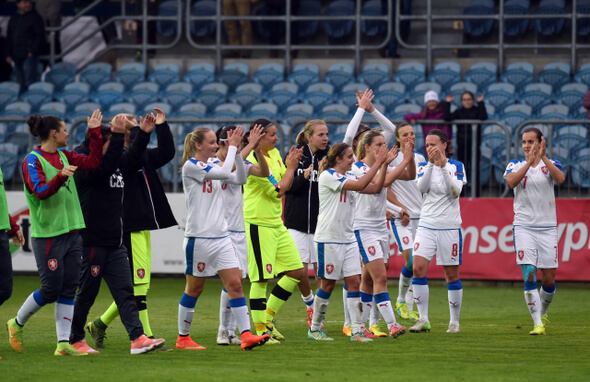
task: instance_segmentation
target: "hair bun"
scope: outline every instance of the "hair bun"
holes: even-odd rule
[[[42,116],[38,114],[33,114],[35,115],[31,115],[27,120],[27,123],[29,126],[30,131],[33,136],[39,136],[39,130],[43,122],[43,120]]]

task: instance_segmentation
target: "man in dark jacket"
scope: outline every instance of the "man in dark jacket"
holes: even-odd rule
[[[172,160],[175,153],[175,147],[173,137],[162,110],[155,109],[157,113],[155,130],[158,142],[157,148],[146,149],[138,160],[129,157],[121,162],[125,184],[124,191],[125,195],[123,205],[123,242],[128,251],[133,281],[135,297],[144,331],[148,337],[152,337],[152,332],[150,327],[146,301],[151,279],[151,246],[150,231],[179,225],[175,219],[156,170]],[[105,336],[105,330],[118,314],[117,306],[114,302],[103,315],[95,321],[89,322],[87,326],[95,341],[101,343]],[[138,128],[134,117],[128,116],[128,126],[135,126],[130,129],[129,137],[124,146],[134,145],[138,140],[147,146],[150,138],[150,133]],[[172,350],[167,347],[160,347],[163,349]],[[140,116],[140,125],[143,121]]]
[[[7,31],[7,63],[14,63],[14,70],[17,80],[21,86],[21,93],[27,89],[29,85],[40,80],[40,74],[38,70],[39,57],[43,49],[45,42],[45,34],[43,18],[33,9],[31,0],[17,0],[16,4],[18,9],[17,14],[12,16],[9,21]]]
[[[127,250],[123,244],[123,223],[122,219],[123,207],[124,180],[120,167],[122,157],[132,156],[139,158],[145,149],[145,145],[138,144],[123,152],[123,146],[125,134],[125,118],[122,116],[114,120],[111,128],[102,125],[101,132],[103,139],[103,157],[100,167],[91,171],[74,173],[75,179],[86,228],[80,231],[83,241],[83,259],[79,289],[76,296],[73,315],[70,342],[79,352],[96,353],[85,341],[84,328],[89,310],[93,304],[100,288],[101,280],[104,278],[119,309],[122,321],[132,342],[131,354],[144,353],[164,344],[164,339],[152,340],[147,338],[143,332],[133,291],[133,287],[127,254]],[[141,128],[150,131],[154,128],[155,118],[147,118]],[[85,154],[90,152],[87,139],[74,151]]]

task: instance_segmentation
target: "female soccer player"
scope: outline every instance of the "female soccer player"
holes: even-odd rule
[[[283,337],[274,326],[273,320],[275,315],[290,296],[303,276],[304,270],[296,245],[283,223],[281,198],[290,187],[301,155],[302,149],[291,148],[284,165],[279,152],[275,147],[278,140],[277,128],[271,120],[259,119],[253,122],[252,126],[261,125],[264,129],[265,134],[260,143],[263,156],[252,153],[247,158],[254,165],[265,159],[271,172],[267,178],[249,177],[244,189],[244,216],[248,247],[248,274],[251,282],[250,303],[252,318],[258,334],[268,331],[273,335],[268,344],[277,344]],[[272,291],[267,304],[266,299],[266,291],[268,280],[280,274],[283,274]],[[304,295],[309,295],[310,291],[300,291]]]
[[[321,327],[336,280],[344,279],[348,287],[347,302],[351,318],[352,335],[350,341],[359,342],[373,341],[362,333],[360,294],[359,288],[361,269],[359,258],[359,248],[353,231],[354,211],[358,192],[371,193],[381,193],[386,176],[387,164],[394,156],[393,150],[388,152],[384,147],[376,153],[374,166],[359,180],[350,171],[354,160],[352,149],[346,143],[337,143],[331,147],[320,168],[319,189],[320,204],[317,229],[314,238],[318,260],[318,275],[321,279],[321,286],[316,295],[312,323],[307,336],[313,340],[332,340]],[[380,168],[381,172],[379,176],[375,176]]]
[[[223,181],[221,189],[225,208],[225,218],[228,225],[228,232],[238,256],[242,273],[242,281],[248,276],[248,250],[243,217],[243,198],[242,183],[237,184],[229,181]],[[220,324],[217,336],[217,345],[237,345],[241,344],[240,338],[235,335],[236,323],[229,304],[229,295],[223,287],[220,298]],[[266,161],[260,161],[260,167],[245,160],[251,151],[255,151],[258,155],[262,155],[259,143],[261,138],[264,134],[262,126],[255,126],[250,132],[247,145],[241,150],[241,154],[247,175],[266,177],[270,174]],[[226,160],[230,146],[228,142],[228,132],[235,130],[237,126],[229,125],[219,129],[216,133],[219,148],[215,157],[210,159],[211,163],[221,166]]]
[[[379,333],[376,326],[372,334],[364,327],[372,307],[373,297],[375,300],[375,304],[387,323],[390,337],[396,338],[406,333],[406,328],[396,322],[387,287],[387,280],[385,260],[389,258],[389,246],[386,215],[387,190],[390,186],[405,170],[407,166],[415,170],[412,153],[413,149],[413,142],[406,142],[406,155],[403,162],[386,175],[383,189],[375,195],[359,194],[355,209],[354,224],[354,231],[360,251],[364,266],[362,272],[360,292],[363,305],[362,326],[363,332],[367,337],[380,336],[386,335]],[[387,148],[381,130],[373,129],[365,134],[358,146],[357,153],[358,161],[352,167],[352,173],[358,178],[363,177],[376,162],[376,153]],[[392,150],[397,153],[398,149],[396,145]],[[416,172],[412,171],[411,177],[415,177]],[[385,169],[389,169],[389,164]]]
[[[302,149],[302,154],[291,187],[285,195],[285,225],[295,241],[303,264],[304,273],[299,287],[311,291],[307,296],[301,295],[307,309],[308,328],[311,324],[314,298],[309,278],[307,274],[308,265],[312,263],[317,276],[317,261],[314,248],[313,237],[316,228],[319,209],[318,182],[319,171],[319,164],[328,152],[328,128],[324,120],[309,120],[304,128],[298,135],[296,140],[298,149]],[[316,289],[319,285],[319,280],[316,279]]]
[[[178,319],[179,334],[175,348],[184,349],[204,349],[204,347],[194,342],[189,334],[194,314],[194,309],[198,298],[202,292],[206,278],[218,273],[230,297],[229,304],[237,322],[241,335],[241,349],[247,350],[264,344],[270,337],[266,335],[260,336],[253,335],[250,331],[250,322],[245,298],[242,290],[240,265],[234,247],[228,234],[224,203],[221,193],[222,181],[243,184],[246,180],[246,174],[242,158],[237,151],[242,139],[243,128],[239,127],[234,131],[228,132],[228,142],[230,146],[223,166],[207,164],[208,159],[215,156],[218,147],[216,134],[208,128],[199,127],[186,137],[182,161],[183,165],[182,172],[183,186],[188,213],[185,234],[184,246],[187,262],[185,291],[180,301]],[[236,172],[231,172],[235,162]]]
[[[32,135],[40,137],[41,145],[28,154],[22,164],[26,200],[30,211],[32,245],[41,281],[41,288],[30,294],[19,310],[16,317],[7,322],[10,344],[17,353],[23,353],[23,327],[34,314],[47,304],[55,302],[55,313],[57,337],[58,342],[54,355],[84,355],[69,344],[69,339],[74,307],[74,298],[79,281],[82,255],[82,239],[78,231],[85,227],[75,182],[72,176],[76,171],[92,170],[100,165],[102,154],[102,141],[100,130],[102,115],[99,110],[95,110],[87,122],[90,133],[90,155],[87,156],[63,149],[67,144],[68,133],[64,122],[59,117],[34,115],[26,120]]]
[[[409,224],[404,225],[401,218],[396,218],[392,226],[398,247],[404,258],[405,264],[401,271],[399,280],[398,295],[395,306],[395,310],[402,319],[409,319],[415,321],[418,319],[418,312],[413,311],[413,292],[411,288],[411,284],[413,275],[412,266],[412,250],[420,216],[420,212],[422,205],[422,195],[418,188],[418,184],[416,179],[399,179],[391,184],[391,193],[387,196],[394,196],[410,215]],[[408,138],[415,139],[413,127],[407,123],[402,123],[397,127],[396,134],[396,139],[400,149],[398,156],[391,162],[390,167],[396,167],[400,165],[405,158],[406,142]],[[414,151],[413,154],[415,167],[426,160],[423,155]]]
[[[554,183],[562,184],[565,180],[561,165],[557,160],[549,159],[546,155],[546,145],[545,138],[539,129],[531,127],[524,129],[522,137],[522,145],[526,160],[514,160],[509,163],[504,174],[508,187],[514,190],[514,220],[513,227],[516,262],[522,269],[524,281],[524,293],[526,302],[534,322],[534,329],[528,334],[535,335],[544,335],[546,331],[545,326],[548,322],[547,309],[554,296],[556,288],[555,283],[556,270],[558,266],[558,251],[557,224],[554,189]],[[536,278],[537,268],[542,271],[542,284],[538,292]]]
[[[443,266],[448,289],[448,297],[450,313],[450,322],[447,332],[456,333],[460,332],[459,321],[463,290],[459,276],[459,267],[462,257],[462,249],[461,218],[459,202],[459,196],[466,179],[462,162],[448,159],[446,155],[452,154],[451,143],[444,132],[438,129],[433,129],[427,135],[425,141],[429,162],[420,164],[418,171],[418,187],[421,193],[425,195],[421,210],[420,219],[414,242],[413,265],[414,278],[412,282],[414,294],[414,300],[419,310],[419,321],[409,329],[413,332],[430,331],[431,327],[428,315],[429,289],[426,276],[429,265],[435,255],[437,264]]]

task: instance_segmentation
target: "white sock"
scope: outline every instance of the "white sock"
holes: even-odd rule
[[[371,308],[369,322],[369,326],[371,327],[374,325],[378,324],[380,316],[380,310],[377,305],[376,301],[374,301]]]
[[[550,293],[546,292],[544,288],[542,286],[539,290],[539,295],[541,303],[541,310],[540,315],[542,316],[548,313],[547,312],[548,307],[552,300],[555,294],[555,289],[554,291]]]
[[[230,334],[235,333],[237,325],[237,321],[235,315],[231,310],[231,307],[230,309],[229,320],[227,326],[227,330],[229,333]]]
[[[311,293],[307,296],[305,296],[301,295],[302,298],[306,306],[306,309],[313,308],[314,304],[314,297],[313,292],[309,292]]]
[[[407,277],[400,273],[399,281],[397,302],[400,303],[405,301],[408,305],[410,303],[406,298],[409,289],[411,285],[412,279],[414,277]]]
[[[429,289],[428,285],[417,284],[413,284],[414,296],[414,301],[418,309],[420,319],[429,322],[428,313],[429,293]]]
[[[69,341],[71,331],[72,321],[74,310],[74,299],[65,299],[60,297],[55,305],[55,314],[56,326],[57,338],[58,342],[61,341]]]
[[[405,296],[405,300],[409,311],[413,311],[414,309],[414,298],[413,287],[411,284]]]
[[[39,290],[37,290],[29,295],[19,310],[16,317],[18,324],[24,326],[32,316],[38,311],[46,304],[44,300],[40,297]]]
[[[450,313],[450,323],[454,323],[459,325],[459,321],[462,301],[463,293],[463,288],[458,290],[448,290],[448,297]]]
[[[354,335],[361,332],[362,325],[362,320],[361,303],[360,296],[357,291],[355,296],[355,293],[353,293],[353,297],[347,297],[347,303],[349,311],[351,323],[351,331],[352,335]]]
[[[540,308],[541,303],[540,302],[539,293],[537,289],[531,290],[525,290],[524,293],[526,303],[531,315],[535,325],[542,323],[540,311],[541,307]]]
[[[195,311],[195,306],[198,298],[190,297],[185,292],[181,298],[179,305],[178,322],[178,327],[179,335],[185,336],[189,335]]]
[[[344,319],[345,317],[344,325],[348,327],[349,326],[351,325],[351,321],[350,314],[348,307],[348,303],[347,292],[348,294],[345,284],[343,287],[343,291],[342,295],[343,297],[343,301]]]
[[[314,310],[313,314],[312,323],[310,330],[312,331],[316,331],[320,329],[328,307],[330,294],[327,293],[320,289],[315,297],[314,306],[313,305]]]
[[[247,331],[249,332],[251,328],[250,323],[249,311],[247,306],[245,297],[238,298],[232,299],[229,302],[233,315],[235,318],[240,334],[241,334]]]
[[[396,321],[390,299],[389,292],[383,292],[381,293],[375,294],[375,299],[377,307],[379,311],[384,318],[388,326],[388,330],[394,323],[395,325]]]
[[[219,326],[218,331],[228,330],[228,326],[232,315],[231,309],[229,305],[229,295],[224,287],[220,293],[220,297]]]
[[[373,295],[360,291],[362,308],[361,313],[361,330],[365,329],[366,324],[372,309],[374,305],[373,300]]]

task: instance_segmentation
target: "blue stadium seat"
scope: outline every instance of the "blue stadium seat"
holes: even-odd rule
[[[136,114],[136,112],[137,108],[135,104],[120,102],[122,103],[117,103],[110,106],[107,113],[102,113],[109,118],[113,118],[114,117],[118,114],[124,113],[125,114]]]
[[[222,120],[241,118],[242,114],[242,108],[240,105],[233,103],[225,103],[215,107],[213,113],[211,114],[211,118]]]
[[[571,68],[569,64],[558,62],[553,62],[545,65],[544,70],[537,74],[537,82],[552,85],[554,92],[558,92],[562,86],[570,82]]]
[[[488,103],[485,103],[485,107],[487,112],[488,118],[489,119],[494,119],[496,116],[496,107]]]
[[[438,94],[440,100],[442,88],[440,84],[432,82],[425,82],[415,86],[410,95],[407,99],[412,103],[414,103],[420,106],[421,108],[424,107],[424,94],[429,91],[434,91]]]
[[[391,69],[389,64],[384,63],[380,62],[374,62],[376,63],[371,63],[364,66],[362,72],[357,75],[357,81],[367,84],[368,88],[375,89],[381,84],[389,81],[390,76],[389,74]]]
[[[590,18],[577,18],[577,35],[586,37],[590,35]],[[582,4],[578,0],[577,11],[578,15],[590,15],[590,1]]]
[[[143,82],[137,84],[133,86],[127,96],[127,101],[135,104],[138,110],[142,110],[146,105],[152,103],[157,102],[159,98],[158,94],[159,90],[158,84],[151,82]]]
[[[259,103],[254,105],[250,108],[250,112],[247,115],[248,118],[252,120],[261,119],[267,119],[272,121],[276,121],[279,117],[278,110],[278,106],[274,104],[270,103]]]
[[[307,89],[304,97],[305,102],[313,106],[315,111],[318,112],[325,106],[333,101],[334,95],[334,88],[331,84],[325,83],[316,83],[310,85]]]
[[[565,18],[557,18],[553,19],[543,18],[535,19],[535,26],[537,33],[543,36],[555,36],[561,32],[565,24]],[[565,13],[565,4],[558,1],[552,0],[548,1],[542,0],[539,5],[539,7],[535,13],[540,15],[549,14],[554,14],[556,15]]]
[[[245,112],[249,111],[252,106],[261,101],[262,97],[262,85],[255,83],[245,83],[240,85],[236,88],[235,93],[229,96],[229,100],[234,103],[238,104],[242,107]]]
[[[53,99],[54,85],[48,82],[37,82],[30,85],[27,91],[21,95],[21,100],[29,103],[32,107],[32,111],[33,113],[37,112],[42,104],[49,102]]]
[[[146,69],[144,65],[140,63],[129,63],[123,65],[119,71],[114,74],[114,81],[122,83],[124,86],[126,91],[129,91],[137,83],[145,81]]]
[[[222,71],[217,74],[217,81],[223,83],[227,85],[230,92],[233,92],[237,86],[247,82],[249,77],[250,72],[250,68],[248,64],[241,62],[236,62],[225,65]]]
[[[567,149],[568,151],[574,149],[583,148],[587,146],[589,135],[588,127],[584,125],[568,125],[555,129],[554,140],[554,147],[557,146]]]
[[[347,62],[341,62],[330,65],[330,66],[324,77],[324,82],[334,85],[334,92],[340,92],[343,87],[348,84],[354,82],[354,69],[353,65]]]
[[[319,114],[320,119],[326,120],[335,119],[348,119],[350,111],[348,106],[343,104],[332,104],[324,106]]]
[[[555,98],[555,102],[568,106],[570,109],[570,113],[574,112],[574,114],[577,114],[577,110],[582,106],[583,97],[588,90],[588,85],[577,83],[572,83],[563,85],[559,93]]]
[[[252,76],[252,80],[253,82],[261,84],[263,89],[263,95],[267,95],[271,89],[273,85],[284,81],[284,73],[285,69],[284,65],[280,63],[273,63],[266,63],[261,65],[258,69]]]
[[[162,36],[169,37],[177,35],[177,22],[172,20],[157,20],[156,25],[157,33]],[[177,16],[178,12],[179,0],[167,0],[162,2],[159,6],[158,15],[161,16]],[[180,3],[181,7],[184,7],[184,3],[181,1]],[[181,11],[183,15],[185,11]]]
[[[57,100],[66,104],[67,110],[69,112],[73,111],[78,104],[89,102],[90,93],[90,85],[86,83],[80,82],[75,82],[66,84],[64,88],[61,93],[57,96]]]
[[[75,122],[79,120],[86,121],[86,118],[91,116],[94,110],[101,109],[101,105],[97,103],[91,102],[88,102],[79,104],[75,107],[73,112],[68,113],[67,118],[69,122]]]
[[[167,103],[157,102],[156,102],[145,105],[142,111],[142,114],[147,114],[152,113],[156,115],[154,108],[158,108],[162,110],[167,117],[174,115],[173,114],[173,110],[171,105]]]
[[[472,93],[477,100],[477,85],[473,83],[469,82],[460,82],[451,86],[449,90],[447,91],[447,95],[452,94],[454,98],[452,103],[457,107],[461,107],[461,97],[464,92],[468,91]]]
[[[494,26],[495,20],[491,19],[468,19],[463,20],[464,28],[464,32],[469,35],[474,36],[485,36],[489,34]],[[494,10],[493,5],[490,7],[486,5],[472,5],[464,10],[463,15],[494,15]]]
[[[202,119],[206,117],[207,112],[207,108],[205,105],[198,103],[192,103],[181,106],[175,117],[186,119]],[[189,133],[202,124],[195,123],[187,122],[180,125],[179,136],[184,137]]]
[[[120,83],[116,82],[111,82],[100,85],[97,91],[93,94],[91,94],[91,99],[92,101],[100,104],[102,110],[108,110],[110,106],[116,103],[120,103],[124,101],[124,85]]]
[[[508,105],[514,103],[516,99],[514,94],[515,90],[515,86],[509,83],[496,83],[490,85],[487,92],[485,94],[485,98],[488,103],[494,106],[497,110],[501,110]]]
[[[378,90],[375,93],[375,97],[373,101],[373,104],[377,103],[382,104],[385,108],[386,113],[391,113],[395,107],[406,102],[406,88],[404,84],[395,82],[388,82],[379,86]]]
[[[545,118],[549,115],[560,115],[566,118],[569,114],[569,109],[566,105],[562,105],[556,104],[554,105],[548,105],[542,108],[541,109],[539,115],[540,117]]]
[[[492,164],[493,160],[493,153],[492,149],[491,149],[486,146],[482,144],[480,147],[480,172],[479,177],[480,185],[486,185],[491,177]]]
[[[487,62],[479,62],[472,65],[469,71],[465,73],[464,77],[464,81],[473,83],[477,85],[480,93],[485,89],[491,84],[496,82],[497,72],[497,66],[495,63]]]
[[[520,102],[528,105],[533,108],[533,114],[537,115],[544,106],[551,104],[552,100],[552,86],[547,84],[541,83],[532,84],[526,85],[524,89],[522,94],[517,97]]]
[[[203,85],[214,82],[215,76],[215,67],[213,64],[206,62],[200,62],[191,65],[188,72],[185,73],[183,77],[183,81],[187,82],[192,84],[195,92],[199,91]]]
[[[15,172],[15,170],[20,163],[21,158],[19,158],[18,153],[18,145],[11,143],[0,143],[0,166],[2,170],[2,177],[3,182],[7,182],[11,180]]]
[[[384,33],[387,29],[387,24],[385,21],[371,20],[364,20],[361,24],[361,34],[371,37],[379,35]],[[364,16],[382,16],[383,14],[380,0],[370,0],[365,3],[362,8],[361,13]]]
[[[301,96],[310,84],[319,82],[319,65],[312,63],[302,63],[294,66],[293,70],[288,76],[288,81],[293,83],[297,85]]]
[[[356,82],[358,83],[352,83],[345,85],[339,93],[335,95],[335,101],[339,102],[348,106],[351,110],[355,108],[357,101],[356,95],[357,95],[359,91],[364,91],[368,88],[366,84]]]
[[[167,102],[171,107],[173,111],[177,111],[181,106],[192,102],[193,98],[193,85],[189,83],[183,82],[176,82],[168,85],[165,89],[162,95],[162,100]]]
[[[343,38],[349,36],[352,30],[354,23],[352,20],[332,20],[332,17],[339,16],[350,16],[354,15],[355,9],[355,2],[348,0],[337,0],[331,2],[323,14],[325,18],[323,22],[324,29],[327,35],[332,38]]]
[[[506,113],[512,112],[516,112],[523,113],[530,117],[531,115],[532,117],[533,110],[531,106],[523,104],[513,104],[505,107],[501,112],[502,115]]]
[[[53,65],[50,71],[45,74],[45,81],[52,83],[54,87],[55,92],[61,92],[67,84],[75,82],[75,79],[77,68],[75,64],[67,62],[60,62]]]
[[[425,82],[425,64],[418,62],[407,62],[399,66],[398,71],[393,74],[393,82],[399,82],[405,85],[407,89],[413,89],[418,83]]]
[[[313,110],[313,106],[308,104],[295,104],[288,106],[280,119],[282,122],[290,126],[301,120],[307,121],[313,119],[314,112]]]
[[[533,82],[534,67],[531,63],[525,62],[517,62],[507,66],[507,70],[500,76],[500,81],[508,83],[515,85],[517,92],[521,92],[524,87],[529,84]]]
[[[201,0],[194,3],[191,9],[191,16],[212,16],[216,15],[217,11],[217,5],[216,1],[208,0]],[[202,37],[206,36],[211,35],[216,31],[216,25],[215,21],[198,20],[200,21],[192,21],[190,24],[190,30],[191,34],[198,37]]]
[[[430,82],[435,82],[441,85],[442,91],[446,93],[450,88],[453,85],[460,82],[461,78],[461,65],[455,62],[443,62],[435,65],[434,70],[430,73],[428,78]]]
[[[572,157],[571,170],[572,180],[575,185],[586,188],[590,187],[590,148],[584,148],[576,152],[575,157],[573,154]]]
[[[504,34],[511,37],[520,36],[525,34],[528,28],[529,23],[529,19],[508,19],[504,21]],[[528,0],[523,1],[521,0],[507,0],[504,5],[504,13],[510,15],[529,15],[529,7],[530,5]]]
[[[202,86],[201,90],[196,94],[195,99],[197,103],[201,103],[205,105],[211,111],[215,105],[221,104],[226,102],[228,90],[228,86],[222,83],[209,83]]]
[[[394,120],[403,120],[405,115],[411,113],[418,113],[424,110],[420,105],[414,104],[402,104],[395,107],[392,114],[389,117],[389,119]],[[414,126],[415,130],[415,134],[417,134],[419,128],[416,126]],[[415,147],[420,147],[416,140]]]
[[[302,38],[306,38],[311,37],[316,35],[319,27],[319,20],[310,20],[308,21],[297,21],[292,24],[293,25],[292,29],[298,36]],[[317,0],[301,0],[295,13],[298,16],[317,16],[321,14],[322,5],[321,1]]]
[[[39,113],[43,115],[52,115],[57,117],[63,120],[66,120],[66,104],[59,102],[49,102],[40,106]]]
[[[87,68],[80,73],[79,80],[80,82],[84,82],[89,84],[91,88],[91,92],[96,91],[101,84],[108,83],[111,77],[112,67],[109,63],[99,62],[97,63],[93,63],[87,66]]]
[[[297,103],[298,99],[298,90],[299,88],[297,84],[289,82],[281,82],[273,86],[268,96],[268,101],[278,106],[279,112],[283,112],[289,106]]]
[[[3,110],[6,105],[10,103],[15,102],[18,100],[20,89],[20,83],[7,81],[0,83],[0,110]]]
[[[178,64],[169,62],[156,65],[154,71],[150,73],[148,77],[148,81],[158,84],[160,89],[165,89],[169,84],[177,82],[180,80],[179,73],[180,75],[180,68]]]

